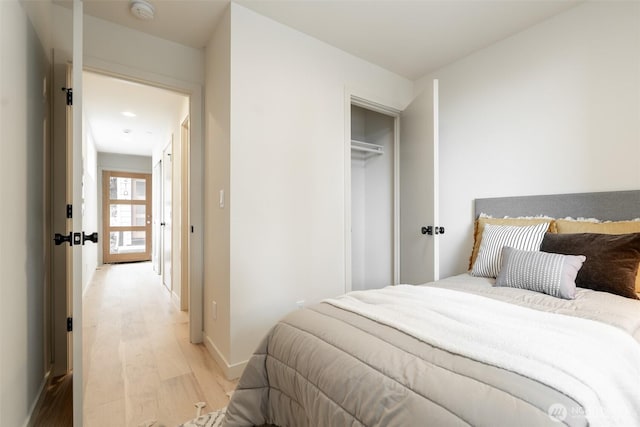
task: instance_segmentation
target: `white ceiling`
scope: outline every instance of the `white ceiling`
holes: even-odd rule
[[[170,91],[85,71],[83,81],[83,105],[86,122],[94,139],[97,151],[137,155],[151,156],[154,147],[163,147],[170,141],[172,129],[186,100],[187,96]],[[136,117],[128,117],[122,114],[124,112],[134,113]]]
[[[240,3],[262,14],[405,77],[415,80],[441,67],[577,5],[577,1],[505,0],[494,1],[474,0],[409,0],[384,1],[376,0],[346,1],[315,1],[239,0]]]
[[[549,18],[579,4],[581,0],[324,0],[236,0],[241,5],[412,80],[419,78],[434,70]],[[99,151],[151,155],[153,142],[164,145],[168,140],[167,117],[176,113],[176,106],[185,98],[175,93],[88,73],[85,82],[84,95],[87,118]],[[195,48],[205,47],[230,0],[149,0],[155,9],[155,20],[143,21],[130,15],[130,0],[83,0],[85,13],[115,23]],[[120,113],[129,110],[139,115],[128,119]],[[72,0],[52,0],[69,8]],[[131,133],[125,134],[123,129],[131,129]]]
[[[414,80],[440,67],[549,18],[579,4],[581,0],[238,0],[239,4],[405,77]],[[131,16],[129,0],[84,0],[84,10],[87,14],[188,46],[201,48],[207,45],[214,30],[230,0],[149,0],[155,9],[155,20],[143,21]],[[53,0],[57,3],[69,5],[71,0]]]

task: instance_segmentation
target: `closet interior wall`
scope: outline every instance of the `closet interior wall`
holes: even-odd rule
[[[386,115],[357,106],[351,105],[351,139],[380,146],[382,154],[351,149],[352,243],[351,259],[352,269],[352,290],[358,290],[379,288],[393,284],[394,234],[394,118]]]

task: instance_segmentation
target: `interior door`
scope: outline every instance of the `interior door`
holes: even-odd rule
[[[434,80],[401,114],[401,141],[399,146],[400,174],[400,279],[401,283],[419,284],[439,279],[438,242],[440,234],[438,211],[438,81]],[[422,234],[423,227],[431,227],[431,234]]]
[[[186,117],[181,126],[181,165],[180,169],[181,177],[180,184],[181,182],[180,195],[181,199],[180,230],[180,261],[181,265],[180,292],[180,309],[188,312],[190,303],[189,298],[190,293],[189,285],[190,255],[189,232],[189,196],[189,160],[190,154],[189,121],[189,117]]]
[[[52,188],[51,208],[52,222],[52,232],[70,239],[69,235],[72,231],[72,223],[67,214],[67,206],[72,200],[72,195],[69,191],[70,185],[71,170],[68,140],[70,136],[71,120],[71,107],[66,105],[66,96],[64,92],[57,90],[53,92],[53,107],[52,168],[51,172]],[[52,302],[52,347],[53,376],[66,375],[71,369],[71,337],[66,328],[66,319],[72,315],[72,296],[70,292],[72,275],[70,271],[71,265],[72,249],[66,241],[52,247],[51,256]],[[68,62],[72,59],[59,50],[54,50],[54,88],[70,87],[72,78]]]
[[[172,141],[163,149],[162,168],[163,177],[162,182],[162,192],[163,196],[162,205],[162,220],[161,224],[163,237],[162,240],[162,273],[163,283],[168,290],[172,290],[172,198]]]
[[[152,179],[152,196],[153,200],[152,205],[152,262],[154,271],[159,275],[161,274],[161,247],[162,238],[160,222],[161,218],[161,203],[162,199],[158,190],[162,188],[161,183],[162,176],[161,161],[158,161],[153,168]]]
[[[68,270],[72,275],[71,283],[72,295],[73,331],[70,335],[72,340],[73,398],[73,417],[74,425],[79,426],[83,425],[83,400],[82,313],[82,246],[84,239],[82,216],[82,182],[83,178],[82,131],[82,89],[83,67],[83,5],[81,0],[73,0],[73,52],[72,56],[73,68],[72,72],[73,104],[71,113],[72,117],[72,138],[68,141],[71,158],[71,170],[67,172],[71,175],[69,191],[72,195],[72,203],[75,212],[72,219],[72,225],[74,233],[74,245],[72,249],[72,268]]]
[[[82,1],[74,0],[73,7],[73,51],[70,58],[66,52],[54,49],[54,84],[55,89],[54,107],[52,169],[52,216],[55,247],[52,252],[53,332],[53,356],[54,376],[73,372],[73,415],[74,425],[82,426],[82,407],[83,403],[82,376],[82,246],[85,240],[82,221],[82,180],[83,170],[82,147]]]
[[[151,175],[147,174],[110,171],[104,170],[102,179],[103,191],[102,205],[103,213],[103,261],[107,263],[144,261],[151,259],[151,203],[152,195]]]

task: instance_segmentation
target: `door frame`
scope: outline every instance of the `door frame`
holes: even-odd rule
[[[190,281],[189,304],[189,335],[191,343],[199,343],[203,342],[204,318],[203,267],[204,221],[203,188],[204,184],[203,173],[203,143],[204,139],[203,130],[203,85],[144,70],[139,69],[113,62],[87,56],[84,60],[84,70],[174,91],[189,96],[190,137],[189,158],[189,171],[183,171],[183,178],[188,177],[189,193],[188,202],[189,218],[183,221],[187,223],[189,228],[189,277]]]
[[[345,126],[344,149],[345,181],[345,292],[350,292],[352,288],[352,235],[351,168],[351,106],[353,105],[383,114],[393,118],[394,127],[393,146],[394,161],[393,166],[393,265],[393,285],[399,284],[400,276],[400,221],[399,184],[399,170],[400,160],[399,156],[400,132],[400,115],[401,111],[377,101],[373,101],[370,97],[363,97],[352,90],[345,89]]]

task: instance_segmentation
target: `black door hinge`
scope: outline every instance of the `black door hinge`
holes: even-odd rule
[[[67,332],[72,332],[73,328],[73,324],[72,317],[68,317],[66,320],[67,326]]]
[[[66,207],[66,217],[70,219],[71,217],[72,219],[72,215],[73,211],[72,208],[72,204],[67,204]]]
[[[63,87],[62,90],[63,91],[66,93],[66,105],[71,106],[72,106],[73,102],[73,90],[74,89],[70,88]]]

